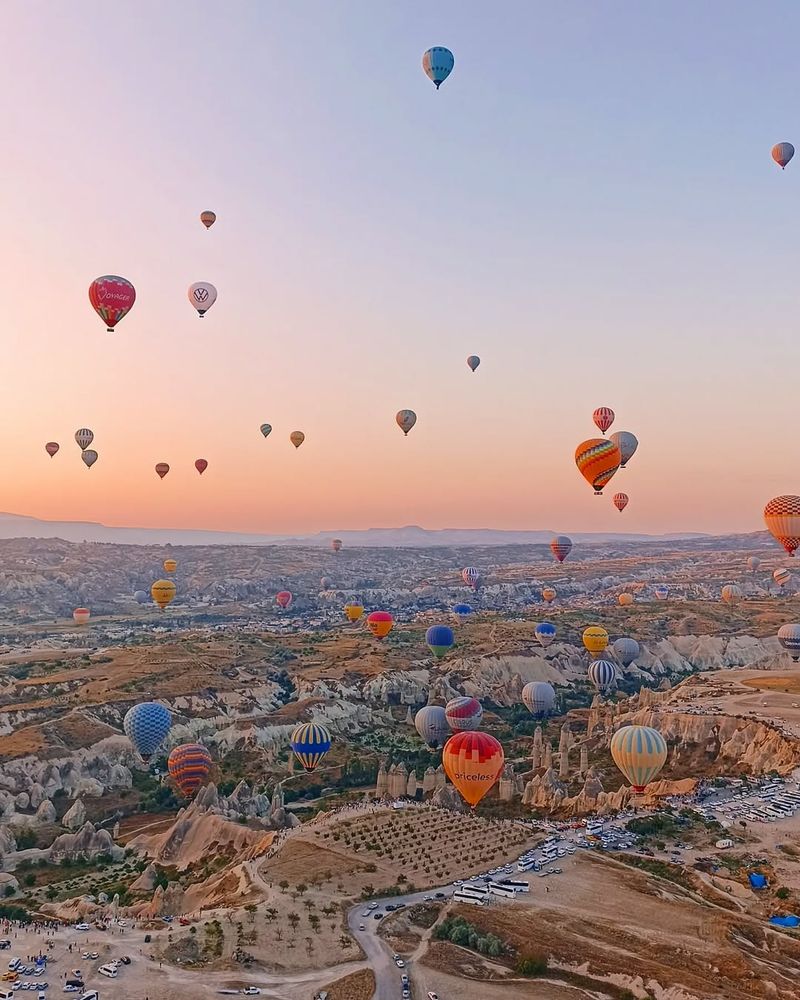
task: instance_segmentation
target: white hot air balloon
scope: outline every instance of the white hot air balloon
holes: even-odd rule
[[[90,446],[94,438],[92,430],[85,428],[81,428],[75,432],[75,440],[81,450],[84,451]]]
[[[454,65],[454,55],[449,49],[439,46],[434,46],[424,53],[422,59],[422,66],[425,73],[434,84],[437,90],[452,72]]]
[[[217,298],[217,291],[214,285],[208,282],[196,282],[189,287],[188,294],[189,301],[196,309],[201,318],[213,305]]]
[[[81,457],[87,468],[91,468],[98,458],[98,453],[94,450],[89,449],[82,451]]]
[[[627,462],[632,458],[638,447],[638,440],[634,434],[626,431],[618,431],[609,435],[609,440],[616,444],[620,451],[621,457],[621,468],[626,468]]]

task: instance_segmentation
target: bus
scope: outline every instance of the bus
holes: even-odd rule
[[[457,891],[464,894],[468,894],[476,898],[485,898],[488,894],[488,889],[484,886],[480,886],[469,884],[464,884]]]
[[[464,893],[460,890],[453,894],[452,898],[454,901],[468,903],[475,905],[482,906],[486,905],[484,899],[474,895]]]
[[[507,897],[508,898],[514,898],[516,894],[515,890],[509,886],[492,882],[494,883],[489,883],[487,887],[489,892],[494,895]]]
[[[505,879],[498,883],[499,885],[512,888],[516,892],[527,892],[531,889],[529,885],[526,881],[507,879]]]

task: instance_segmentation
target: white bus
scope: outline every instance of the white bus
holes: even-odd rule
[[[459,890],[453,894],[452,898],[454,901],[468,903],[475,905],[481,906],[485,905],[485,900],[479,897],[464,893]]]
[[[516,893],[514,889],[508,886],[497,883],[489,883],[488,888],[489,893],[499,896],[503,896],[509,898],[515,897]]]
[[[510,887],[516,892],[527,892],[531,889],[527,882],[519,880],[519,881],[509,879],[505,879],[498,883],[498,884],[504,887]]]
[[[464,894],[468,894],[477,898],[485,898],[488,894],[488,890],[485,886],[481,886],[469,884],[466,884],[459,887],[458,892]]]

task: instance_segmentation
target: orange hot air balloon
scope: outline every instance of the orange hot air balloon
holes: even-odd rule
[[[58,451],[60,447],[57,442],[48,442],[45,446],[45,450],[52,459]]]
[[[367,621],[368,627],[373,635],[379,640],[383,640],[389,633],[392,629],[394,622],[393,617],[390,613],[383,611],[374,611],[368,616]]]
[[[168,558],[164,560],[163,565],[163,569],[168,573],[174,573],[177,569],[178,564],[176,560]]]
[[[161,579],[153,583],[151,587],[151,595],[153,600],[163,612],[175,597],[177,589],[175,583],[170,580]]]
[[[618,602],[620,606],[625,607],[632,605],[634,602],[634,598],[632,594],[628,593],[623,593],[618,596]]]
[[[298,449],[305,439],[305,434],[301,431],[293,431],[290,435],[290,440],[293,445]]]
[[[621,513],[629,503],[629,496],[625,493],[620,492],[615,494],[613,498],[613,504]]]
[[[603,406],[596,409],[593,414],[593,421],[604,434],[612,424],[615,418],[615,413],[611,408]]]
[[[201,476],[208,467],[208,461],[202,458],[196,460],[194,464],[196,469]]]
[[[347,618],[351,623],[355,623],[363,616],[364,610],[364,606],[356,602],[350,602],[344,606],[344,612]]]
[[[602,491],[620,467],[621,461],[621,454],[618,446],[608,439],[587,439],[577,447],[575,453],[575,461],[579,470],[588,483],[592,486],[596,495],[601,495]]]
[[[544,587],[542,590],[542,599],[547,603],[551,603],[556,597],[556,590],[551,587]]]
[[[167,474],[170,470],[169,464],[162,462],[158,462],[155,467],[155,471],[162,480]]]
[[[504,766],[504,752],[501,744],[492,736],[482,731],[460,731],[453,735],[444,746],[442,753],[442,762],[446,773],[466,802],[474,809],[499,778]]]
[[[788,554],[793,557],[796,549],[800,546],[800,496],[792,495],[782,495],[772,499],[766,504],[763,514],[766,527],[773,536],[783,547]]]

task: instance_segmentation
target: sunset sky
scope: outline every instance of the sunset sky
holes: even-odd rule
[[[0,510],[55,519],[99,520],[109,524],[287,532],[394,525],[648,531],[761,529],[763,503],[777,493],[800,491],[797,467],[798,248],[794,232],[800,204],[800,155],[783,173],[769,157],[774,142],[800,142],[797,77],[800,6],[789,2],[580,3],[334,0],[218,3],[150,0],[65,3],[14,0],[4,7],[2,90],[3,381]],[[596,433],[590,414],[602,404],[618,413],[613,429],[636,432],[640,450],[600,500],[573,465],[575,445]],[[91,309],[86,291],[93,278],[106,273],[125,275],[138,289],[135,308],[111,335]],[[437,43],[453,49],[456,69],[437,94],[420,67],[422,52]],[[215,283],[220,299],[201,322],[187,300],[187,287],[199,279]],[[94,429],[99,462],[87,471],[72,436],[82,425]],[[406,440],[393,420],[403,406],[416,410],[419,422]],[[610,503],[615,488],[632,497],[623,516]],[[219,216],[210,232],[198,220],[207,207]],[[294,428],[307,433],[299,452],[287,440]],[[163,483],[152,469],[161,460],[173,466]],[[62,444],[53,461],[43,451],[48,439]],[[198,456],[210,461],[202,480],[192,466]],[[474,375],[464,361],[471,352],[483,359]],[[265,442],[258,427],[267,420],[275,429]]]

